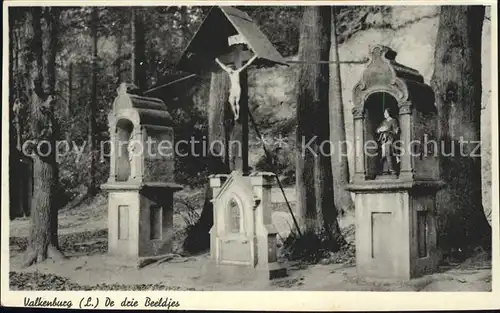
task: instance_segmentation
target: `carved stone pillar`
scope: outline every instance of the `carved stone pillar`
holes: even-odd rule
[[[255,264],[263,270],[270,270],[271,263],[277,262],[277,243],[276,241],[277,231],[272,222],[271,193],[271,189],[274,184],[275,179],[273,173],[261,172],[251,176],[251,183],[253,190],[255,202],[255,207],[254,212],[255,216],[256,234],[255,238],[256,242],[256,251],[257,249]]]
[[[209,176],[209,180],[210,188],[212,188],[212,194],[215,195],[219,194],[222,186],[229,176],[225,174],[214,174]],[[215,262],[217,255],[216,256],[217,247],[217,230],[213,227],[209,230],[210,236],[210,258]],[[213,214],[213,220],[215,224],[217,216],[216,212],[214,207]],[[212,198],[211,202],[215,201]]]
[[[412,141],[411,112],[411,102],[407,102],[400,106],[400,110],[399,114],[401,134],[400,139],[402,143],[403,152],[400,157],[401,157],[401,165],[399,178],[402,180],[412,180],[414,177],[412,162],[412,154],[410,142]]]
[[[365,166],[364,143],[364,127],[363,123],[364,119],[364,110],[361,108],[354,108],[352,112],[353,112],[354,122],[354,134],[355,156],[355,173],[353,179],[355,181],[365,180]]]

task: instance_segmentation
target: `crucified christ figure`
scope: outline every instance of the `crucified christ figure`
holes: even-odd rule
[[[215,60],[224,71],[228,73],[230,80],[231,88],[230,86],[229,96],[228,100],[230,104],[234,114],[236,121],[239,117],[239,111],[240,107],[239,104],[241,93],[240,77],[239,74],[251,64],[257,57],[257,55],[255,55],[245,63],[241,68],[237,69],[231,68],[232,65],[227,66],[224,64],[217,58]]]

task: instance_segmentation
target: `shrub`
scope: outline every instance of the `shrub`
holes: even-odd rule
[[[291,231],[288,237],[283,241],[283,247],[281,251],[284,257],[292,261],[299,260],[309,263],[316,263],[325,258],[329,258],[332,252],[337,252],[345,245],[345,241],[341,238],[334,238],[323,229],[314,230],[313,228],[303,231],[300,236],[295,229]]]

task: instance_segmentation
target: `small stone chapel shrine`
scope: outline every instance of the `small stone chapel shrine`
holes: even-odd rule
[[[118,95],[114,101],[112,110],[108,116],[111,145],[110,175],[107,183],[103,185],[101,189],[109,191],[108,210],[108,250],[110,254],[139,261],[146,258],[155,257],[170,253],[172,249],[173,225],[173,193],[181,188],[173,183],[174,177],[174,135],[171,127],[172,121],[164,103],[160,100],[127,93],[124,83],[118,89]]]
[[[277,258],[277,230],[272,221],[271,196],[271,189],[274,184],[274,173],[255,172],[249,176],[243,176],[239,171],[235,171],[230,175],[214,175],[210,177],[210,185],[213,191],[214,217],[214,224],[210,231],[211,248],[209,257],[216,267],[226,266],[226,272],[221,274],[236,275],[240,274],[253,276],[258,279],[271,279],[286,276],[286,269],[279,264]]]
[[[437,133],[438,121],[433,92],[418,71],[395,62],[396,52],[385,46],[377,45],[371,48],[368,63],[358,84],[354,86],[353,96],[354,108],[353,108],[355,148],[355,175],[347,189],[355,193],[356,223],[356,260],[357,272],[360,277],[384,278],[404,281],[419,276],[436,271],[438,259],[436,244],[436,207],[435,202],[436,192],[440,188],[438,154]]]

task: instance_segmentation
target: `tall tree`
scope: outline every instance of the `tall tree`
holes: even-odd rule
[[[314,227],[316,216],[316,203],[314,177],[314,152],[306,148],[306,144],[314,139],[314,126],[315,121],[312,103],[319,100],[319,94],[316,83],[319,70],[318,64],[311,64],[315,61],[319,61],[320,53],[319,47],[315,44],[319,44],[319,37],[318,28],[319,14],[314,7],[304,7],[300,32],[298,56],[299,60],[306,60],[312,63],[301,64],[298,78],[297,91],[297,99],[296,114],[297,118],[296,137],[297,150],[296,151],[296,205],[300,222],[303,225],[312,223]]]
[[[122,65],[123,58],[122,54],[123,46],[123,35],[120,31],[117,35],[117,49],[116,54],[115,69],[115,73],[117,80],[117,85],[124,81]]]
[[[312,6],[304,8],[303,21],[301,27],[299,49],[299,60],[308,62],[301,64],[298,81],[297,108],[297,197],[297,205],[301,211],[303,221],[306,227],[318,231],[325,230],[326,234],[337,240],[342,237],[337,222],[337,212],[334,201],[332,170],[330,156],[329,135],[330,131],[329,122],[329,64],[318,62],[329,60],[331,37],[331,9],[327,6]]]
[[[98,38],[99,14],[98,7],[93,6],[91,14],[91,23],[92,53],[92,73],[91,80],[92,78],[91,89],[92,87],[90,105],[89,128],[89,140],[90,162],[90,171],[88,189],[88,196],[94,196],[97,192],[96,172],[97,154],[97,121],[96,123],[97,115],[97,79],[98,63],[97,65],[98,57],[98,46],[97,48]]]
[[[438,193],[437,201],[439,234],[438,243],[442,251],[463,250],[479,245],[485,248],[491,247],[491,228],[482,209],[481,192],[481,159],[477,147],[480,140],[481,87],[481,34],[485,10],[485,6],[442,6],[441,11],[435,53],[435,67],[431,82],[436,95],[436,103],[440,121],[439,134],[441,145],[445,147],[440,156],[441,179],[446,183],[446,187]]]
[[[49,29],[49,49],[47,67],[48,78],[46,83],[43,76],[43,48],[41,20],[42,14],[42,8],[33,6],[30,10],[31,14],[31,24],[33,37],[30,43],[31,78],[31,138],[35,144],[33,149],[34,175],[34,193],[32,201],[32,209],[30,225],[30,231],[24,265],[28,266],[36,262],[43,262],[47,257],[56,258],[64,257],[59,250],[57,231],[57,213],[59,208],[57,199],[58,181],[58,174],[56,158],[55,143],[58,130],[58,123],[54,116],[54,105],[53,96],[44,92],[44,85],[47,85],[49,91],[54,92],[56,79],[55,74],[55,55],[57,51],[59,26],[58,22],[60,9],[55,7],[50,8],[46,16]]]
[[[18,199],[18,192],[14,186],[18,186],[19,182],[18,175],[14,175],[14,170],[18,169],[19,159],[17,151],[20,147],[21,138],[20,140],[19,114],[16,111],[20,110],[19,102],[15,102],[16,96],[13,91],[17,89],[13,73],[15,73],[14,70],[18,71],[18,69],[14,62],[15,58],[17,42],[13,25],[14,18],[13,14],[9,14],[10,25],[9,30],[9,86],[10,90],[9,97],[9,147],[9,182],[10,186],[9,190],[10,206],[10,213],[11,219],[15,216],[21,215],[20,214],[19,210],[21,199]]]
[[[330,139],[333,145],[331,152],[331,166],[333,170],[333,186],[335,197],[335,206],[343,212],[352,211],[354,206],[350,193],[344,188],[349,181],[349,172],[347,154],[347,147],[344,116],[344,108],[342,98],[341,76],[339,52],[338,48],[337,25],[337,11],[335,6],[331,6],[332,14],[331,48],[330,52],[331,60],[336,62],[330,65],[330,87],[329,100],[330,106],[329,110],[330,124]]]
[[[46,7],[45,10],[49,33],[49,45],[47,66],[48,82],[48,94],[55,97],[57,80],[56,76],[57,70],[57,64],[56,62],[57,54],[60,48],[59,44],[60,18],[61,9],[58,7]],[[58,196],[60,188],[59,181],[59,169],[55,157],[55,153],[51,153],[53,154],[51,162],[53,162],[53,186],[56,195],[51,208],[50,209],[50,229],[51,241],[57,249],[58,247],[58,220],[57,216],[60,205]],[[51,143],[54,150],[56,146],[56,140],[58,140],[60,135],[59,130],[59,124],[55,117],[55,101],[50,102],[50,109],[52,117],[52,134]]]
[[[133,48],[132,57],[132,69],[131,74],[133,81],[139,89],[143,91],[147,89],[147,82],[145,69],[146,69],[145,62],[146,64],[145,49],[145,29],[143,13],[140,8],[132,8],[132,19],[131,23],[132,29],[131,33],[132,35]]]
[[[66,109],[66,115],[69,116],[70,116],[71,112],[71,103],[73,99],[73,62],[70,61],[69,63],[68,74],[68,99]]]

